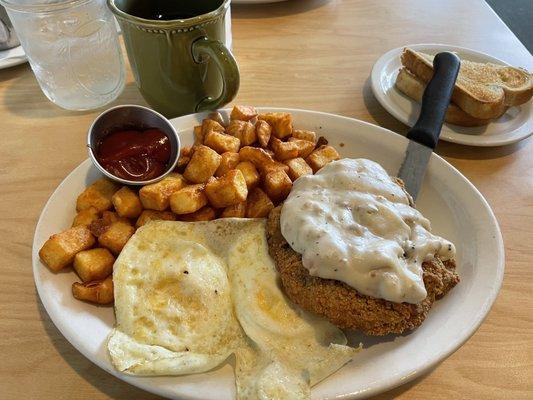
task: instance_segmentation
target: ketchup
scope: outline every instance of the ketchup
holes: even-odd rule
[[[141,181],[153,179],[161,175],[165,170],[170,158],[170,144],[169,139],[163,132],[158,129],[149,129],[144,131],[136,130],[123,130],[112,133],[107,136],[98,143],[96,154],[96,158],[102,167],[112,174],[120,178],[135,181]]]

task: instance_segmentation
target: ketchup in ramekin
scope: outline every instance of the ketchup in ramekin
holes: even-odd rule
[[[131,129],[126,130],[120,130],[109,134],[98,142],[96,152],[96,159],[104,169],[113,175],[126,180],[135,181],[146,181],[158,177],[164,173],[167,169],[171,154],[171,145],[168,136],[159,129],[147,129],[143,130]]]

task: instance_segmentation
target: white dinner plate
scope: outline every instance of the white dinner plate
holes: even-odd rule
[[[375,62],[371,74],[371,85],[374,95],[382,106],[397,119],[409,126],[413,126],[420,112],[420,105],[399,91],[395,86],[396,78],[401,67],[400,56],[404,47],[434,55],[442,51],[453,51],[462,59],[478,62],[489,62],[504,65],[510,65],[505,62],[489,55],[473,50],[461,47],[439,44],[416,44],[394,49],[386,53]],[[477,127],[463,127],[447,123],[443,126],[440,138],[450,142],[475,146],[498,146],[513,143],[529,137],[533,132],[533,100],[520,106],[510,108],[503,116],[485,126]]]
[[[410,334],[377,338],[354,333],[348,334],[351,344],[363,343],[363,350],[357,354],[353,361],[313,388],[312,399],[361,398],[391,389],[425,373],[459,348],[477,329],[487,314],[500,288],[504,270],[504,253],[502,239],[497,222],[488,204],[476,189],[461,173],[440,157],[433,153],[417,204],[422,213],[431,220],[434,232],[453,241],[457,248],[457,270],[462,281],[443,299],[438,301],[422,326]],[[64,179],[52,195],[43,210],[36,228],[33,246],[33,269],[36,286],[43,304],[54,323],[70,343],[89,359],[103,369],[125,381],[151,392],[174,399],[233,399],[235,394],[233,370],[230,363],[204,374],[175,377],[134,377],[117,372],[111,365],[106,348],[106,339],[114,324],[114,315],[112,307],[99,307],[75,300],[71,293],[71,284],[77,279],[73,272],[54,274],[39,261],[38,251],[50,235],[69,228],[75,213],[76,196],[90,183],[101,176],[87,159]],[[314,130],[323,135],[338,149],[343,157],[360,157],[372,159],[382,164],[390,174],[396,174],[400,166],[407,143],[406,138],[383,128],[350,118],[310,111],[286,109],[293,114],[295,127]],[[183,145],[190,145],[193,140],[193,127],[199,124],[205,114],[197,114],[177,118],[172,121],[180,135]],[[274,111],[282,109],[264,108],[260,111]]]
[[[27,57],[21,45],[14,48],[0,51],[0,69],[8,68],[14,66],[27,62]]]

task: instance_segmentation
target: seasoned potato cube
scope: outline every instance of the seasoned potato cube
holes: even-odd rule
[[[106,231],[101,234],[98,238],[98,242],[101,246],[105,247],[110,250],[113,254],[118,255],[129,239],[133,234],[135,232],[135,228],[130,224],[122,220],[111,223]]]
[[[108,211],[104,211],[101,218],[99,218],[91,222],[89,229],[94,236],[98,237],[107,230],[110,225],[114,222],[119,220],[118,214],[114,212]],[[125,218],[122,219],[126,222],[129,221]]]
[[[275,137],[271,137],[271,146],[276,158],[281,161],[288,159],[294,158],[298,156],[298,145],[293,142],[283,142]]]
[[[106,224],[110,224],[119,220],[119,217],[117,213],[112,211],[103,211],[102,214],[102,219]]]
[[[162,211],[169,207],[169,199],[171,194],[185,186],[187,184],[180,173],[171,173],[160,181],[142,187],[139,192],[140,200],[144,208]]]
[[[258,140],[261,147],[267,147],[271,137],[272,128],[271,127],[267,122],[262,120],[258,120],[255,126],[256,134]]]
[[[275,207],[273,203],[264,191],[259,188],[253,188],[250,193],[247,200],[246,215],[249,218],[262,218],[268,216],[269,212]]]
[[[182,156],[186,156],[191,157],[194,151],[194,148],[191,146],[185,146],[187,147],[183,147],[180,151],[180,155]]]
[[[253,163],[256,167],[260,168],[260,166],[264,164],[272,163],[275,161],[269,153],[263,149],[249,146],[245,146],[240,149],[239,154],[241,161],[249,161]]]
[[[312,168],[307,164],[303,158],[299,157],[290,160],[286,160],[285,163],[289,168],[288,174],[293,182],[301,176],[309,174],[313,174]]]
[[[213,131],[209,131],[206,135],[204,139],[204,145],[208,146],[220,154],[228,151],[233,152],[238,152],[240,147],[240,142],[239,138],[226,134]]]
[[[236,105],[238,106],[234,106],[230,115],[230,120],[235,120],[248,121],[256,116],[257,116],[257,112],[254,107],[250,106],[240,106]]]
[[[305,158],[310,155],[315,148],[315,144],[313,142],[305,140],[299,139],[297,139],[292,137],[288,139],[290,143],[295,143],[298,149],[298,157]]]
[[[236,120],[232,120],[229,125],[227,129],[227,133],[234,136],[240,140],[241,146],[248,146],[254,143],[257,139],[255,127],[252,123],[244,121]]]
[[[174,170],[175,171],[182,173],[189,162],[193,152],[192,147],[189,146],[182,149],[181,149],[177,164]]]
[[[246,182],[246,184],[249,189],[257,185],[260,179],[260,176],[254,164],[248,161],[244,161],[239,163],[236,167],[236,169],[239,169],[242,173]]]
[[[205,191],[211,205],[217,208],[223,208],[246,200],[248,190],[244,176],[240,170],[236,169],[230,171],[221,177],[211,179],[206,186]]]
[[[219,123],[218,122],[211,119],[204,119],[202,122],[202,133],[204,137],[211,131],[222,132],[224,132],[225,128]]]
[[[327,145],[323,145],[315,150],[306,158],[306,162],[310,165],[314,173],[315,173],[320,169],[330,162],[339,159],[340,157],[337,151],[331,146]]]
[[[216,218],[216,213],[213,208],[209,206],[205,206],[197,211],[189,214],[180,215],[179,217],[180,221],[188,222],[207,221],[212,220]]]
[[[43,245],[39,252],[39,257],[47,267],[56,272],[62,269],[72,263],[76,254],[81,251],[91,248],[95,243],[95,239],[87,227],[80,225],[69,229],[58,234],[52,235]]]
[[[268,196],[274,203],[278,203],[283,200],[287,197],[292,187],[292,182],[288,175],[282,170],[277,170],[266,173],[263,179],[263,187],[265,191]]]
[[[203,144],[204,139],[204,135],[201,124],[200,126],[196,126],[193,128],[194,144],[194,145],[198,145]]]
[[[223,117],[220,112],[213,112],[208,115],[208,119],[210,119],[217,122],[218,123],[222,126],[226,126],[226,124]]]
[[[238,203],[237,203],[233,205],[226,207],[221,214],[221,218],[244,218],[246,215],[246,201]]]
[[[91,206],[91,207],[85,209],[78,212],[73,221],[72,226],[72,227],[79,226],[88,226],[92,223],[91,222],[99,218],[99,212],[96,208]]]
[[[114,194],[112,198],[112,202],[117,212],[120,217],[131,218],[135,218],[139,216],[143,209],[141,202],[138,195],[132,190],[128,187],[124,186]]]
[[[119,185],[105,178],[103,178],[96,181],[88,187],[77,197],[76,210],[79,211],[86,209],[90,207],[94,207],[99,211],[109,210],[112,206],[111,199],[114,193],[119,189]]]
[[[108,304],[113,302],[114,298],[114,294],[112,276],[110,276],[103,280],[83,283],[75,282],[72,286],[72,291],[73,297],[79,300],[87,301],[98,304]]]
[[[208,202],[205,192],[205,184],[197,184],[195,185],[187,186],[172,194],[170,198],[170,206],[172,211],[176,214],[188,214],[196,211],[205,206]]]
[[[215,150],[203,145],[198,145],[195,149],[190,161],[185,170],[183,176],[189,181],[195,183],[206,183],[210,177],[212,177],[219,166],[221,161],[221,157]]]
[[[272,133],[274,136],[280,139],[291,135],[293,129],[292,124],[292,117],[290,113],[276,112],[272,113],[258,114],[258,120],[263,120],[270,124],[273,128]]]
[[[136,222],[135,227],[138,228],[153,220],[160,220],[175,221],[177,216],[172,212],[168,211],[144,210],[139,217]]]
[[[74,259],[73,266],[76,272],[84,282],[104,279],[112,273],[115,259],[111,253],[106,248],[95,248],[77,253]]]
[[[315,132],[306,130],[298,130],[294,129],[292,133],[292,137],[298,139],[309,141],[316,143],[317,140]]]
[[[215,176],[218,177],[222,176],[230,170],[235,169],[240,160],[239,153],[233,152],[226,152],[221,155],[221,161],[219,166],[215,173]]]

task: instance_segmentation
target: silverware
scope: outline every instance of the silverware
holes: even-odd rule
[[[433,65],[434,73],[424,92],[419,119],[407,134],[409,141],[403,162],[397,176],[402,179],[409,194],[416,200],[423,180],[430,157],[438,142],[447,109],[449,105],[459,70],[460,66],[460,60],[455,54],[448,52],[441,52],[434,57]]]
[[[96,167],[105,175],[109,178],[120,183],[128,185],[144,185],[156,182],[160,180],[173,171],[178,161],[181,146],[178,133],[169,120],[159,113],[146,107],[135,105],[121,105],[109,109],[100,114],[89,127],[87,140],[87,144],[89,156]],[[141,130],[149,128],[157,128],[167,135],[170,141],[171,149],[171,154],[167,168],[163,174],[154,179],[143,181],[134,181],[128,180],[115,176],[102,167],[96,158],[96,150],[98,145],[103,138],[109,134],[122,129],[137,129]]]

